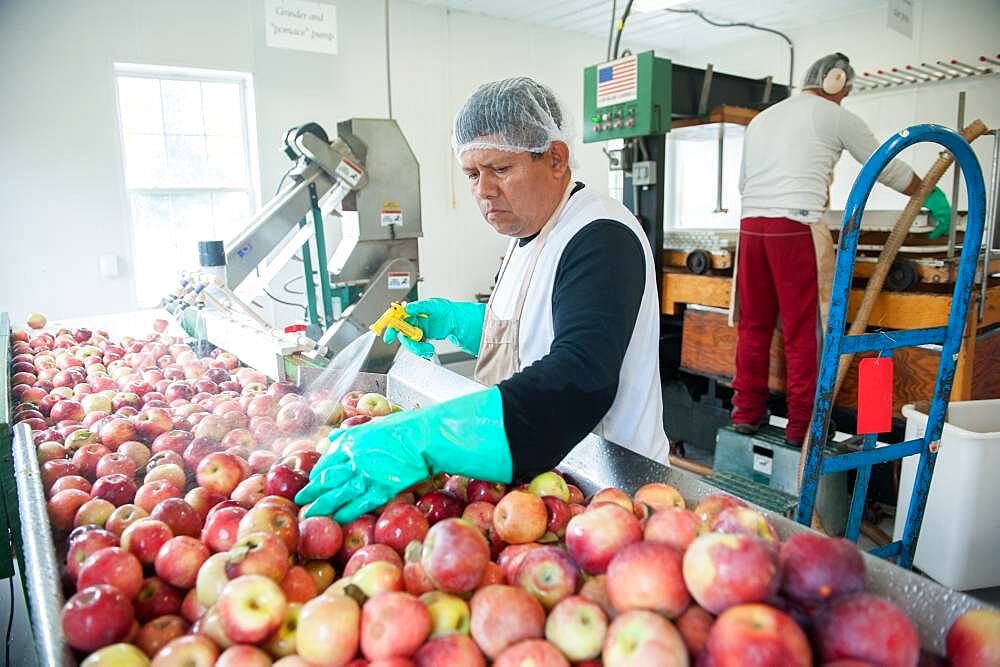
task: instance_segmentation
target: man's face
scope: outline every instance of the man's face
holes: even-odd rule
[[[566,185],[568,149],[563,143],[554,143],[546,152],[540,155],[523,152],[518,153],[496,149],[468,150],[461,155],[462,168],[469,182],[470,189],[484,218],[501,234],[517,238],[527,237],[537,233],[557,206]]]

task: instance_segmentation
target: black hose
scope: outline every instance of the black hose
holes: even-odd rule
[[[621,37],[625,24],[629,16],[634,0],[628,0],[625,6],[622,16],[617,25],[617,31],[614,42],[613,51],[613,59],[617,59]]]
[[[789,47],[790,54],[789,73],[789,81],[788,85],[790,93],[793,87],[794,67],[794,45],[791,39],[785,34],[777,30],[760,26],[746,22],[726,22],[714,21],[705,16],[700,10],[692,9],[676,9],[668,8],[664,11],[680,14],[693,14],[705,22],[713,26],[722,28],[737,27],[742,27],[770,33],[778,36],[785,40]]]
[[[611,54],[612,42],[615,29],[615,21],[617,10],[617,0],[612,0],[612,5],[611,18],[607,43],[605,60],[607,61],[611,59]]]

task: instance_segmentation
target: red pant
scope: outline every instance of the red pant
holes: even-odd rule
[[[777,319],[780,314],[785,347],[788,418],[786,437],[799,442],[804,438],[811,418],[818,368],[818,299],[816,257],[811,232],[806,225],[790,219],[755,217],[741,220],[737,277],[739,313],[733,422],[738,423],[755,423],[764,416],[768,397],[769,351]]]

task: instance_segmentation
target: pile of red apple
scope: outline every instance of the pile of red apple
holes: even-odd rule
[[[105,333],[82,330],[13,334],[12,381],[16,420],[32,426],[53,531],[65,563],[64,636],[86,665],[237,665],[417,667],[494,665],[498,667],[728,665],[916,665],[921,655],[915,627],[892,602],[864,592],[865,570],[859,551],[848,541],[801,533],[781,543],[768,520],[736,498],[716,494],[688,510],[678,491],[663,483],[646,484],[633,495],[607,488],[586,501],[581,490],[553,471],[516,488],[457,476],[437,476],[400,495],[383,508],[341,527],[328,518],[306,518],[293,500],[324,449],[330,428],[353,426],[396,410],[382,395],[353,392],[337,401],[323,395],[302,396],[290,382],[269,382],[225,351],[200,359],[187,344],[160,334],[112,342]],[[948,635],[948,655],[954,665],[1000,665],[1000,615],[986,610],[961,616]]]

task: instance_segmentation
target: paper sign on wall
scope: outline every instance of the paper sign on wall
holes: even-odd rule
[[[889,0],[888,5],[887,26],[908,38],[912,38],[913,28],[913,0]]]
[[[318,2],[312,2],[305,0],[265,0],[265,37],[267,46],[288,49],[333,54],[337,54],[336,10],[334,5]]]

